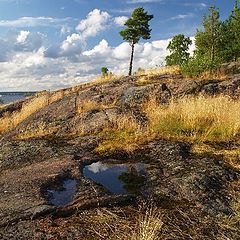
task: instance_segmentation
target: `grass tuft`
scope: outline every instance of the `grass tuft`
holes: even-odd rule
[[[91,235],[95,239],[105,239],[138,240],[152,240],[159,239],[161,229],[163,225],[162,218],[162,213],[160,209],[150,206],[142,208],[138,210],[131,208],[125,209],[126,212],[120,210],[116,211],[112,211],[107,209],[102,209],[98,210],[94,216],[89,216],[89,219],[85,219],[85,221],[89,221],[89,227],[87,230]]]
[[[133,233],[129,239],[134,240],[154,240],[159,238],[156,238],[160,235],[160,231],[163,225],[161,212],[156,208],[152,206],[149,206],[145,211],[144,213],[140,213],[136,224],[133,230],[132,229]]]

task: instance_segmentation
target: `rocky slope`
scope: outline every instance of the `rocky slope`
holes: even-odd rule
[[[143,126],[148,120],[141,110],[141,104],[147,99],[154,97],[162,104],[166,104],[173,98],[181,98],[189,95],[194,96],[202,94],[211,95],[223,94],[235,99],[240,98],[240,75],[236,74],[229,75],[227,79],[221,80],[216,79],[202,80],[183,79],[181,75],[173,75],[167,74],[156,76],[126,77],[115,80],[98,84],[85,85],[52,93],[44,92],[21,102],[15,103],[0,109],[0,120],[19,112],[34,99],[41,98],[48,99],[43,104],[21,120],[18,124],[13,124],[1,132],[0,154],[0,239],[92,239],[93,235],[86,230],[89,226],[85,223],[79,223],[77,219],[86,220],[82,214],[93,215],[96,208],[110,207],[114,209],[129,205],[135,206],[141,201],[147,201],[151,199],[169,218],[166,222],[161,239],[172,239],[168,238],[176,229],[180,229],[173,239],[219,239],[223,234],[229,239],[237,239],[240,235],[239,229],[235,225],[230,228],[223,228],[220,222],[227,217],[236,216],[236,210],[233,206],[239,204],[239,169],[234,169],[224,160],[223,156],[216,156],[208,154],[193,154],[191,150],[191,144],[167,140],[156,139],[146,143],[136,150],[130,153],[122,151],[114,151],[110,153],[101,153],[94,151],[104,137],[97,134],[128,113]],[[82,169],[85,165],[102,159],[111,161],[126,162],[133,162],[140,161],[148,164],[143,196],[122,195],[116,196],[109,193],[106,189],[83,176]],[[73,178],[77,180],[78,184],[77,190],[71,203],[63,207],[58,207],[51,205],[45,195],[47,187],[57,184],[67,178]],[[229,143],[228,148],[239,148],[238,143]],[[186,216],[178,217],[175,212],[180,209]],[[143,85],[139,79],[143,77],[148,80]],[[106,239],[115,239],[111,233]],[[200,229],[198,235],[193,229]],[[235,223],[239,225],[239,218]],[[95,239],[104,239],[96,236]]]

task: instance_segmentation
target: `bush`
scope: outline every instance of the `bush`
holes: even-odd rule
[[[101,69],[102,75],[102,77],[106,77],[108,75],[108,71],[109,71],[107,67],[102,67]]]
[[[183,76],[190,77],[195,77],[199,76],[203,73],[210,70],[216,69],[219,65],[217,62],[212,63],[209,58],[205,57],[192,57],[185,63],[184,63],[180,66],[180,70],[183,75]]]

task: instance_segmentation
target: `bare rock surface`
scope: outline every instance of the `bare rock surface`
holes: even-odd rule
[[[162,75],[154,79],[150,78],[148,84],[140,87],[137,83],[138,77],[128,77],[91,86],[77,87],[59,92],[55,98],[29,116],[9,131],[2,133],[0,145],[0,239],[86,239],[89,234],[76,223],[77,214],[92,214],[96,208],[136,205],[142,200],[152,199],[156,204],[164,209],[175,209],[184,207],[185,211],[194,211],[193,217],[200,213],[202,218],[211,218],[215,225],[219,217],[236,215],[233,207],[239,200],[239,184],[240,176],[239,171],[230,167],[221,156],[191,154],[191,144],[182,143],[169,140],[158,140],[150,141],[132,153],[122,152],[117,151],[105,154],[96,153],[95,149],[104,136],[99,137],[96,133],[112,125],[121,118],[123,114],[130,114],[143,125],[147,120],[141,109],[142,104],[151,97],[163,104],[167,104],[172,98],[176,99],[186,96],[194,96],[203,94],[212,95],[224,94],[234,98],[239,98],[240,90],[240,78],[236,73],[227,80],[200,80],[196,81],[183,79],[179,76]],[[102,159],[115,161],[119,163],[126,162],[142,162],[147,164],[143,195],[138,197],[127,195],[114,196],[102,186],[83,176],[82,170],[85,165]],[[48,186],[56,185],[67,177],[77,180],[77,190],[72,200],[68,205],[59,207],[53,206],[44,195]],[[11,104],[0,110],[0,117],[20,110],[25,102]],[[85,111],[79,111],[79,107],[83,106],[88,101],[94,102],[90,108]],[[205,234],[206,237],[213,236],[215,232]],[[61,231],[66,231],[64,237],[62,238]]]

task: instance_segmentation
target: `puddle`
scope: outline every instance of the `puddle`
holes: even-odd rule
[[[47,189],[46,193],[49,203],[55,206],[64,206],[71,202],[72,201],[77,189],[77,181],[73,179],[67,179],[65,180],[64,180],[58,184],[53,186],[48,189]]]
[[[85,166],[83,169],[83,173],[85,177],[90,179],[102,185],[112,193],[117,195],[122,194],[132,194],[137,195],[141,193],[141,188],[144,182],[144,170],[146,165],[141,163],[131,164],[110,164],[99,161],[90,165]]]

